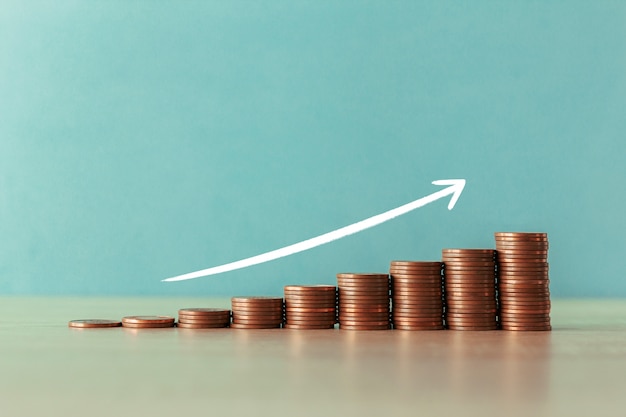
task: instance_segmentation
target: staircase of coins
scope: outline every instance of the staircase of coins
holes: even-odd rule
[[[93,319],[69,321],[69,326],[79,328],[109,328],[114,327],[149,328],[212,329],[229,327],[235,329],[270,329],[317,330],[338,328],[344,330],[478,330],[551,331],[547,233],[495,232],[496,249],[442,249],[442,261],[392,261],[388,273],[338,273],[336,285],[288,285],[284,287],[284,297],[231,297],[231,309],[211,308],[186,308],[179,310],[178,319],[166,316],[128,316],[118,320]]]

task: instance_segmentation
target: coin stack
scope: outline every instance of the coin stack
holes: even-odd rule
[[[174,317],[164,316],[128,316],[122,318],[122,323],[123,327],[134,328],[164,328],[173,327],[175,323]]]
[[[336,320],[336,287],[332,285],[314,285],[310,286],[300,285],[289,285],[284,287],[285,309],[285,323],[284,328],[305,330],[312,329],[327,329],[334,328]]]
[[[226,309],[210,308],[187,308],[179,310],[177,327],[181,328],[190,329],[222,328],[230,326],[230,310]]]
[[[390,266],[392,310],[392,321],[394,329],[405,330],[438,330],[443,329],[443,311],[441,262],[407,261],[392,261]]]
[[[388,274],[360,273],[341,273],[337,275],[338,285],[338,304],[340,329],[353,330],[384,330],[390,328],[390,315],[389,278]]]
[[[527,331],[544,331],[551,330],[550,311],[551,306],[549,289],[548,238],[546,233],[529,233],[495,232],[498,267],[498,290],[500,305],[500,318],[502,329],[506,330]]]
[[[444,267],[444,292],[446,305],[445,317],[447,328],[454,330],[497,330],[497,311],[495,273],[495,251],[491,249],[442,249],[442,256]]]
[[[231,297],[232,311],[232,319],[231,328],[240,329],[257,329],[280,328],[283,321],[283,299],[280,297]]]

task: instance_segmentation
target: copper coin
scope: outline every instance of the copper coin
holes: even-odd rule
[[[494,313],[486,312],[469,312],[457,313],[447,312],[445,316],[451,318],[466,319],[481,318],[488,317],[495,318],[495,314]]]
[[[374,280],[388,277],[387,273],[339,273],[337,274],[336,275],[337,279],[374,279]]]
[[[552,304],[548,301],[534,302],[528,302],[522,303],[513,301],[509,301],[503,302],[505,301],[500,300],[500,305],[503,310],[506,309],[543,309],[550,308]]]
[[[375,295],[383,295],[389,293],[389,287],[383,287],[385,288],[373,289],[366,288],[356,289],[352,289],[340,288],[338,295],[340,297],[343,295],[356,295],[354,296],[362,295],[366,296]]]
[[[207,318],[208,319],[217,319],[226,317],[230,317],[231,311],[227,310],[223,312],[217,312],[209,314],[191,313],[192,314],[187,313],[183,310],[180,310],[178,316],[181,317],[181,316],[185,317],[201,319]]]
[[[483,273],[470,272],[470,273],[449,272],[444,275],[443,282],[455,282],[459,283],[468,282],[487,283],[495,281],[495,272]]]
[[[292,325],[305,326],[332,328],[333,326],[339,322],[332,320],[328,320],[324,322],[320,321],[287,321],[283,324],[286,325]]]
[[[408,320],[404,321],[400,321],[392,323],[395,329],[398,326],[417,326],[438,327],[443,326],[443,321],[439,320],[439,321],[434,320],[432,321],[414,321]]]
[[[376,285],[339,285],[338,290],[338,294],[342,291],[383,291],[391,287],[389,282],[385,282],[384,284]]]
[[[488,267],[482,267],[466,265],[451,265],[445,268],[444,275],[458,273],[462,274],[465,272],[470,273],[481,274],[488,274],[495,273],[495,265]]]
[[[266,304],[246,303],[232,302],[231,309],[238,309],[261,310],[274,310],[283,308],[283,302],[278,303]]]
[[[232,317],[271,317],[282,316],[283,312],[282,311],[272,312],[258,312],[242,311],[237,310],[233,311]]]
[[[462,282],[446,281],[444,284],[444,288],[453,288],[451,289],[458,288],[484,288],[488,289],[495,288],[495,282],[476,282],[468,281]]]
[[[174,326],[174,322],[168,323],[140,323],[142,324],[134,323],[129,323],[123,322],[123,327],[132,328],[146,328],[144,329],[151,328],[169,328]]]
[[[424,313],[431,314],[436,313],[440,313],[443,311],[442,307],[438,308],[413,308],[393,307],[395,308],[391,311],[394,313],[417,314]]]
[[[452,317],[445,316],[445,320],[447,324],[452,325],[472,326],[485,325],[492,325],[496,324],[496,317],[497,316],[493,315],[490,317],[462,318]]]
[[[341,325],[338,327],[342,330],[368,331],[381,330],[387,330],[391,328],[390,325],[383,326],[363,325]]]
[[[451,326],[449,324],[448,328],[449,330],[462,331],[487,331],[498,330],[498,329],[497,325],[493,326],[459,326],[455,325]]]
[[[524,326],[537,326],[550,325],[550,319],[536,320],[527,320],[520,318],[510,319],[512,318],[501,318],[499,322],[503,325]]]
[[[336,304],[337,303],[288,303],[285,308],[285,310],[290,310],[295,308],[314,309],[323,309],[334,308]]]
[[[499,292],[501,302],[531,302],[550,301],[550,296],[548,295],[538,294],[534,295],[525,293],[520,293],[522,294],[517,293],[513,295],[509,293],[503,292]]]
[[[351,320],[341,320],[339,321],[340,325],[351,326],[380,326],[389,325],[389,319],[381,320],[360,320],[355,319]]]
[[[436,272],[440,270],[442,266],[442,262],[438,262],[435,264],[427,266],[417,265],[399,265],[391,264],[389,270],[392,271],[409,271],[424,272],[429,273]]]
[[[177,325],[178,328],[189,329],[205,329],[224,328],[228,327],[229,323],[221,324],[200,324],[190,323],[178,322]]]
[[[344,304],[340,303],[338,309],[340,311],[345,308],[352,309],[352,308],[357,309],[361,308],[364,309],[369,309],[380,308],[387,309],[391,308],[389,303],[378,303],[374,304],[360,303],[348,303]]]
[[[371,307],[367,306],[359,307],[346,307],[340,306],[338,309],[339,312],[354,313],[380,312],[389,311],[389,307],[387,306]]]
[[[232,312],[249,312],[254,313],[269,314],[283,311],[283,306],[271,307],[265,307],[243,306],[233,306]]]
[[[217,320],[191,319],[184,317],[180,317],[179,315],[178,322],[181,322],[191,324],[210,324],[229,323],[230,321],[230,317],[225,318]]]
[[[278,325],[282,323],[283,323],[282,317],[281,319],[271,320],[242,320],[244,319],[238,320],[233,320],[232,322],[233,324],[256,325]]]
[[[389,275],[384,275],[386,276],[379,277],[375,279],[371,278],[372,279],[358,279],[340,278],[336,281],[338,281],[338,287],[347,286],[367,286],[365,287],[386,285],[389,281]]]
[[[392,297],[392,304],[409,304],[428,305],[430,304],[437,305],[443,302],[443,296],[438,296],[429,295],[427,296],[422,296],[400,297]]]
[[[117,320],[97,319],[80,319],[78,320],[71,320],[68,324],[69,327],[78,328],[107,328],[118,327],[122,326],[122,322]]]
[[[298,330],[317,330],[334,329],[334,324],[330,325],[306,325],[290,324],[286,324],[282,327],[285,329]]]
[[[500,273],[513,272],[546,272],[550,269],[546,262],[535,262],[533,263],[519,263],[515,264],[499,263],[499,269],[498,269]]]
[[[464,248],[445,248],[441,250],[443,254],[456,254],[461,256],[480,255],[488,255],[493,253],[495,249],[486,248],[488,249]]]
[[[333,299],[336,297],[336,292],[331,292],[321,293],[307,292],[293,293],[285,292],[285,299],[309,299],[316,300],[320,299],[324,300]]]
[[[284,286],[284,292],[301,292],[310,293],[329,292],[333,293],[336,289],[336,285],[323,284],[319,285],[288,285]]]
[[[541,242],[503,241],[496,241],[496,251],[505,250],[524,250],[528,251],[537,250],[549,250],[549,242]]]
[[[210,315],[212,316],[217,315],[230,315],[230,309],[216,308],[185,308],[178,311],[179,315],[181,314],[186,315],[197,315],[201,316]]]
[[[441,266],[441,262],[439,261],[411,261],[395,260],[390,261],[390,265],[395,266],[407,266],[430,267],[437,267]]]
[[[389,313],[383,313],[385,314],[377,313],[368,313],[364,314],[348,313],[338,315],[339,322],[355,320],[353,321],[384,321],[389,320]]]
[[[495,287],[487,289],[481,288],[476,289],[468,288],[462,288],[452,289],[446,290],[446,298],[451,297],[474,297],[478,296],[489,297],[495,297],[496,292]]]
[[[530,288],[538,288],[536,289],[542,288],[549,289],[549,280],[542,281],[538,280],[533,281],[529,280],[525,282],[523,281],[515,280],[511,281],[507,280],[499,280],[498,286],[503,287],[509,287],[513,289]]]
[[[500,268],[513,267],[524,267],[529,266],[527,267],[545,266],[546,262],[546,258],[522,258],[502,257],[498,263]]]
[[[494,236],[496,240],[533,241],[547,241],[548,238],[547,233],[540,233],[532,232],[534,233],[518,232],[495,232]]]
[[[273,329],[280,328],[282,324],[247,324],[231,323],[230,328],[237,329]]]
[[[341,281],[337,283],[337,288],[353,289],[357,288],[374,289],[372,290],[379,289],[389,287],[389,278],[388,280],[375,282],[370,283],[342,282]]]
[[[413,331],[420,331],[439,330],[443,330],[445,326],[439,325],[441,326],[422,326],[406,325],[394,324],[394,329],[396,330]]]
[[[237,296],[231,298],[231,302],[242,303],[257,303],[265,305],[266,304],[278,304],[282,303],[283,299],[282,297],[272,296]]]
[[[391,285],[406,284],[432,284],[439,283],[443,280],[441,275],[408,275],[392,274],[391,277]]]
[[[528,309],[513,309],[508,308],[504,309],[501,309],[501,313],[504,314],[516,315],[518,314],[522,315],[541,314],[548,314],[552,311],[551,310],[550,308]]]
[[[122,318],[122,322],[124,325],[129,324],[173,324],[176,318],[168,316],[127,316]]]
[[[447,310],[446,309],[445,314],[459,314],[476,313],[480,313],[491,314],[495,316],[497,312],[497,309],[493,308],[489,309],[455,309]]]
[[[286,309],[289,313],[328,313],[335,312],[336,308],[335,307],[323,308],[303,308],[296,307],[292,308]]]
[[[430,293],[437,292],[442,292],[442,286],[440,282],[436,285],[410,285],[394,286],[392,289],[392,293],[411,293],[416,292],[421,293],[426,292]]]
[[[391,320],[396,323],[409,323],[407,322],[415,323],[419,323],[419,322],[431,324],[436,323],[443,323],[443,316],[441,315],[419,316],[399,315],[394,315]]]

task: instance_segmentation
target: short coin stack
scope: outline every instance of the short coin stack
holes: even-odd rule
[[[240,329],[257,329],[280,328],[283,322],[283,299],[280,297],[231,297],[232,311],[232,319],[231,328]]]
[[[392,261],[390,267],[392,303],[392,321],[394,329],[405,330],[438,330],[443,329],[443,311],[441,262],[413,261]]]
[[[285,309],[285,324],[283,328],[304,330],[313,329],[333,329],[336,321],[336,304],[337,300],[336,287],[332,285],[314,285],[310,286],[300,285],[289,285],[284,287]]]
[[[187,329],[196,329],[219,328],[229,327],[230,321],[230,310],[226,309],[210,308],[187,308],[179,310],[177,327]]]
[[[337,275],[338,285],[338,297],[339,321],[340,329],[353,330],[384,330],[390,328],[390,313],[389,280],[388,274],[365,273],[341,273]]]
[[[442,256],[444,267],[444,284],[446,307],[445,317],[447,328],[454,330],[497,330],[497,314],[495,272],[495,251],[491,249],[442,249]]]
[[[122,318],[122,323],[123,327],[134,328],[164,328],[173,327],[175,323],[174,317],[164,316],[128,316]]]
[[[500,322],[503,330],[532,331],[542,331],[551,330],[550,314],[549,267],[547,260],[548,254],[548,238],[546,233],[529,233],[497,232],[495,235],[498,265],[498,289],[500,304]]]

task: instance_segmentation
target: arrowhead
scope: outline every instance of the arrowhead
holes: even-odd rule
[[[437,185],[450,185],[446,190],[452,195],[451,199],[448,205],[448,209],[451,210],[453,209],[461,194],[464,188],[466,183],[466,179],[450,179],[446,180],[437,180],[432,182],[432,184]]]

